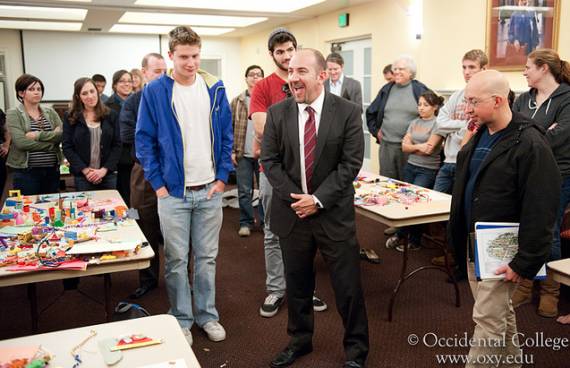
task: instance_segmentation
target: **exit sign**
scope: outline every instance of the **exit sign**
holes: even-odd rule
[[[341,13],[338,17],[338,26],[342,28],[344,27],[348,27],[349,25],[349,13]]]

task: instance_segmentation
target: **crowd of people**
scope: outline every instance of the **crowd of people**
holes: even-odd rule
[[[98,74],[76,80],[70,106],[63,119],[51,108],[40,104],[45,90],[42,80],[26,73],[16,80],[15,91],[20,105],[1,114],[0,155],[12,176],[13,187],[28,195],[59,191],[60,165],[66,157],[78,191],[118,189],[125,202],[139,211],[139,225],[156,254],[149,269],[140,271],[140,286],[130,297],[139,298],[158,286],[160,244],[164,246],[165,278],[171,313],[176,317],[190,345],[194,323],[214,342],[227,339],[216,306],[215,274],[222,218],[222,196],[231,172],[235,170],[239,201],[238,236],[248,237],[256,225],[263,229],[267,288],[258,313],[267,318],[275,316],[283,303],[287,302],[289,344],[270,362],[271,367],[287,367],[312,350],[313,312],[327,310],[327,304],[316,295],[314,258],[318,249],[330,271],[337,309],[344,325],[345,368],[364,367],[369,347],[367,316],[360,278],[359,248],[356,236],[353,181],[362,167],[364,152],[362,89],[360,83],[344,74],[343,56],[335,52],[325,57],[316,49],[297,50],[297,39],[288,29],[278,28],[268,36],[267,51],[275,66],[269,75],[258,65],[249,65],[244,74],[246,89],[229,103],[223,82],[200,68],[201,37],[188,26],[180,26],[169,32],[169,56],[174,69],[168,74],[163,56],[153,52],[144,57],[140,69],[120,70],[112,75],[112,96],[103,95],[106,79]],[[503,74],[487,69],[488,59],[482,50],[468,50],[460,62],[467,87],[452,94],[447,101],[416,79],[416,64],[410,56],[402,56],[382,70],[386,82],[365,112],[368,130],[378,143],[380,175],[453,195],[447,242],[452,251],[448,260],[438,257],[431,262],[456,266],[455,279],[468,279],[475,299],[473,318],[476,324],[474,338],[481,340],[517,335],[513,308],[531,301],[533,279],[543,263],[561,258],[560,229],[565,209],[570,201],[570,65],[549,48],[529,52],[524,74],[531,89],[515,99]],[[477,221],[519,222],[519,249],[512,262],[496,271],[508,281],[476,280],[473,268],[473,246],[470,235]],[[558,316],[559,285],[550,274],[539,282],[541,299],[537,311],[542,317]],[[387,229],[386,248],[421,249],[421,227]],[[518,345],[495,346],[471,346],[470,355],[474,357],[497,353],[521,354]],[[257,210],[253,204],[256,183],[261,195]],[[193,261],[192,283],[188,283],[188,262]],[[567,315],[558,321],[570,323]]]

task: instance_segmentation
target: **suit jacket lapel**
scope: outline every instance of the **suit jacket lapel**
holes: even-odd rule
[[[330,92],[330,81],[328,78],[326,81],[325,79],[324,86],[325,91]]]
[[[345,76],[341,87],[341,91],[340,96],[343,97],[348,96],[348,92],[347,90],[349,82],[348,81],[347,77]]]
[[[315,163],[314,167],[313,172],[315,171],[319,163],[327,138],[330,128],[331,124],[333,124],[335,117],[335,111],[336,107],[332,97],[329,93],[325,91],[325,96],[323,106],[317,137],[317,143],[315,153]]]
[[[300,176],[300,151],[299,147],[300,145],[299,136],[298,113],[298,109],[297,104],[293,99],[289,99],[289,105],[286,111],[286,116],[283,118],[286,123],[286,127],[288,139],[293,149],[293,153],[295,158],[294,162],[295,166],[295,172],[299,173]]]

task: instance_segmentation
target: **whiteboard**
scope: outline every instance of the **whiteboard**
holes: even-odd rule
[[[122,69],[140,68],[142,59],[147,53],[154,52],[160,53],[160,39],[158,35],[95,34],[91,33],[69,32],[22,31],[23,54],[25,72],[34,75],[42,80],[45,90],[43,101],[70,101],[73,93],[73,82],[80,77],[90,77],[94,74],[103,74],[107,80],[105,94],[112,95],[112,76],[115,71]]]

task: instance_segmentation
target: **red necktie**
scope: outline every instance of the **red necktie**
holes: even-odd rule
[[[311,194],[312,192],[312,180],[314,160],[314,153],[317,141],[315,120],[314,109],[309,106],[305,108],[309,116],[305,124],[304,135],[304,147],[305,169],[305,174],[307,186],[308,193]]]

